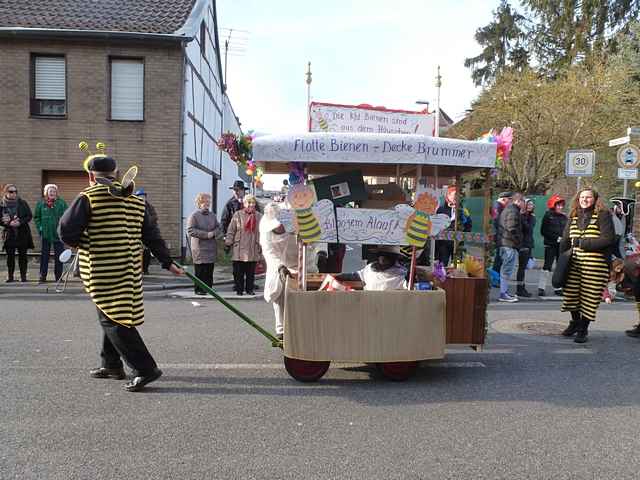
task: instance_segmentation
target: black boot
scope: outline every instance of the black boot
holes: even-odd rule
[[[581,322],[581,318],[580,313],[576,311],[576,312],[572,311],[571,313],[572,319],[569,324],[567,328],[561,332],[561,336],[562,335],[566,337],[570,337],[577,333],[579,329]]]
[[[582,344],[587,342],[588,333],[588,329],[590,321],[586,319],[583,318],[580,323],[574,342]]]
[[[635,338],[640,338],[640,324],[639,324],[634,327],[634,328],[630,330],[626,330],[625,333],[627,336]]]
[[[15,281],[14,278],[14,273],[15,267],[8,262],[8,273],[6,282],[9,283],[11,283]]]
[[[524,285],[518,285],[517,290],[517,295],[520,297],[527,298],[531,297],[531,295],[526,289]]]

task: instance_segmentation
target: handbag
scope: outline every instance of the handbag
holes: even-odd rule
[[[573,252],[573,247],[559,254],[556,264],[556,268],[553,273],[552,278],[552,286],[556,289],[564,288],[568,278]],[[595,224],[597,220],[594,214],[590,220],[589,225]],[[580,239],[584,238],[588,224],[578,238]]]
[[[556,267],[553,273],[552,278],[552,284],[553,288],[557,289],[564,288],[568,278],[573,252],[573,248],[570,248],[559,255],[556,263]]]

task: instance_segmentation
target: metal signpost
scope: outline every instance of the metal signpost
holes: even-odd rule
[[[622,179],[624,182],[623,193],[623,197],[627,199],[627,194],[628,180],[630,179],[634,180],[638,178],[638,166],[640,163],[640,149],[636,146],[632,144],[627,144],[619,148],[617,152],[617,159],[619,167],[618,170],[618,179]]]
[[[610,140],[608,144],[610,148],[611,147],[618,146],[628,144],[630,141],[630,137],[628,134],[627,136],[621,137],[614,139]]]
[[[567,150],[565,158],[565,172],[566,176],[572,176],[577,177],[577,190],[581,190],[581,177],[590,177],[594,175],[595,165],[595,150],[576,149],[571,150]]]

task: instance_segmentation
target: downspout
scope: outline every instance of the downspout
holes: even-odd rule
[[[180,106],[179,131],[180,153],[180,160],[179,205],[179,217],[178,221],[179,227],[179,247],[181,263],[184,263],[186,245],[184,243],[185,236],[183,238],[184,226],[184,200],[183,196],[185,176],[184,169],[184,139],[185,135],[184,128],[185,104],[184,97],[186,93],[185,85],[186,81],[186,42],[181,42],[182,63],[181,86]]]
[[[221,82],[219,82],[222,93],[221,131],[220,132],[221,136],[225,130],[225,112],[228,99],[225,86],[226,86],[226,78],[223,78],[223,74],[220,57],[220,45],[218,31],[217,2],[213,0],[211,4],[213,12],[215,45],[219,78]],[[218,198],[220,194],[220,187],[222,184],[223,168],[223,152],[218,149],[219,159],[219,175],[215,177],[216,185],[215,213],[218,214]]]

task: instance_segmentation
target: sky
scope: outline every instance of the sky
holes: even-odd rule
[[[455,120],[461,118],[479,92],[471,80],[470,70],[464,67],[464,59],[478,54],[481,49],[473,37],[476,30],[490,22],[500,0],[325,0],[321,2],[305,0],[216,0],[223,69],[225,64],[224,53],[225,29],[235,29],[230,38],[230,47],[243,53],[229,53],[226,70],[227,90],[231,103],[244,131],[252,130],[261,133],[297,133],[306,130],[307,86],[305,82],[307,63],[312,63],[311,101],[347,104],[368,104],[396,109],[421,110],[425,106],[415,104],[416,100],[427,100],[434,109],[436,96],[435,78],[440,64],[442,80],[441,108]],[[266,178],[266,189],[275,189],[281,180]]]

